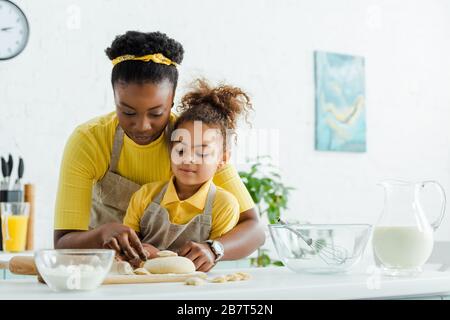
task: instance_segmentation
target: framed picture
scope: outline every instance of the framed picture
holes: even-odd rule
[[[315,64],[315,106],[316,112],[315,135],[315,146],[316,150],[326,151],[349,152],[366,152],[365,87],[364,58],[350,55],[316,51],[314,52]]]

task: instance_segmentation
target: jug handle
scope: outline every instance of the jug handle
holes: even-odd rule
[[[437,181],[433,181],[431,180],[429,181],[425,181],[421,182],[421,186],[424,187],[428,184],[428,185],[432,184],[436,186],[439,193],[440,193],[442,201],[440,213],[439,217],[431,224],[431,226],[435,232],[438,229],[441,224],[445,214],[446,202],[446,195],[443,187]]]

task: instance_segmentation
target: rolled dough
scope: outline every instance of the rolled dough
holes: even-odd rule
[[[113,261],[110,271],[110,273],[124,275],[132,275],[134,274],[132,266],[128,262],[124,261]]]
[[[195,266],[193,262],[189,259],[185,257],[175,256],[168,256],[166,257],[160,257],[148,260],[145,262],[143,267],[151,273],[156,274],[165,274],[169,273],[180,274],[192,273],[195,272]]]
[[[162,250],[164,251],[160,251],[156,254],[160,257],[162,257],[177,256],[179,255],[175,252],[168,250]]]

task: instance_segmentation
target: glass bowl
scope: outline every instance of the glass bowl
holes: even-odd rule
[[[93,290],[100,286],[111,268],[112,263],[115,255],[115,251],[107,249],[74,249],[50,250],[40,250],[35,253],[35,260],[36,266],[40,274],[50,288],[56,291],[87,290]]]
[[[349,271],[361,258],[371,235],[372,225],[366,224],[275,224],[269,226],[271,237],[279,257],[285,266],[295,272],[322,273],[336,273]]]

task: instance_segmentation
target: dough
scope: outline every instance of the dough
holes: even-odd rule
[[[132,267],[129,262],[123,261],[113,261],[113,263],[110,270],[110,273],[114,273],[122,275],[134,275],[134,272]]]
[[[192,277],[187,279],[186,279],[185,283],[186,285],[190,285],[197,286],[202,285],[206,283],[205,280],[202,279],[197,277]]]
[[[211,282],[216,283],[223,283],[227,282],[226,276],[222,276],[224,275],[220,276],[219,276],[212,279]]]
[[[229,281],[237,281],[241,280],[241,277],[235,274],[230,274],[226,276],[226,280]]]
[[[239,273],[236,273],[233,275],[235,279],[235,281],[239,281],[243,280],[244,277]]]
[[[240,281],[249,280],[251,277],[251,275],[247,273],[243,272],[238,272],[231,274],[218,276],[212,279],[211,282],[216,283],[220,283],[236,281]]]
[[[241,272],[237,272],[236,275],[239,275],[241,278],[241,280],[247,280],[251,279],[251,275],[249,273]]]
[[[156,254],[160,257],[164,257],[177,256],[179,255],[175,252],[168,250],[162,250],[164,251],[160,251]]]
[[[175,256],[171,256],[167,257],[160,257],[148,260],[145,262],[144,267],[146,269],[151,273],[156,274],[165,274],[169,273],[180,274],[192,273],[195,272],[195,266],[193,262],[189,259],[185,257]]]
[[[144,268],[138,268],[134,270],[134,274],[139,275],[148,275],[150,274],[148,270]]]

